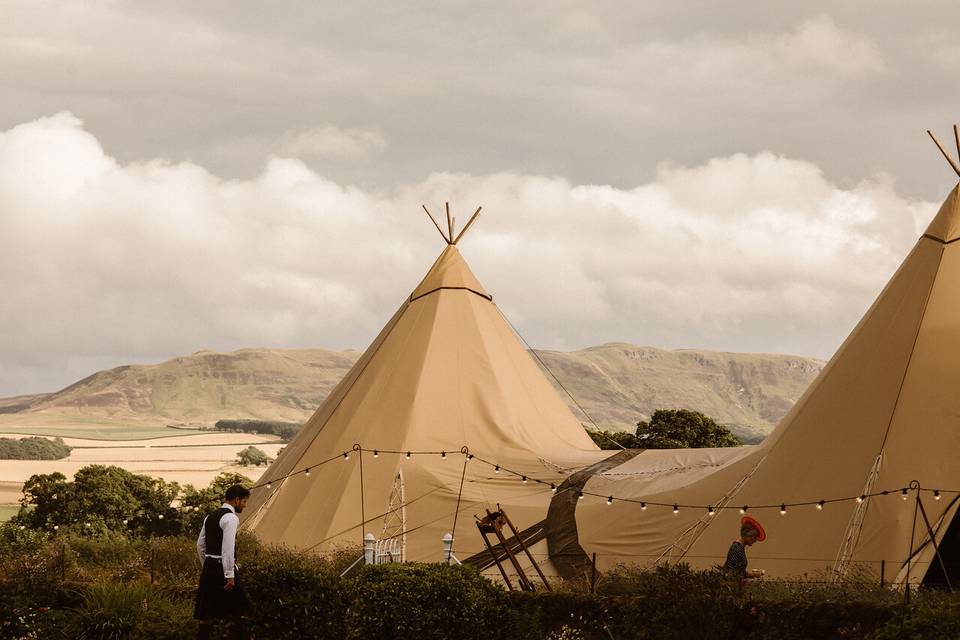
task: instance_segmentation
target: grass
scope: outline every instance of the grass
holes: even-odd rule
[[[0,424],[0,433],[31,435],[113,441],[136,440],[192,435],[213,432],[190,429],[166,427],[159,427],[101,424],[94,426],[81,427],[63,426],[38,426],[6,425]]]
[[[11,518],[18,513],[19,509],[19,505],[0,505],[0,522],[6,522]]]

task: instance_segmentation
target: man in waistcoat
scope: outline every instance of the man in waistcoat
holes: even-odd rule
[[[204,519],[197,542],[197,551],[203,566],[200,577],[195,606],[194,617],[200,621],[197,639],[202,640],[210,639],[213,621],[226,619],[232,622],[233,638],[246,640],[248,636],[246,618],[251,612],[250,603],[239,581],[236,565],[236,535],[239,523],[238,515],[246,505],[251,491],[239,485],[233,485],[226,490],[223,505]]]

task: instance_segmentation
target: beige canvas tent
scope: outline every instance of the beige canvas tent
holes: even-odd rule
[[[824,571],[836,575],[884,570],[887,580],[922,580],[957,509],[960,466],[954,463],[960,442],[960,198],[955,188],[893,278],[804,396],[761,445],[734,449],[599,451],[538,368],[458,252],[450,226],[447,245],[427,275],[256,488],[243,525],[263,538],[321,552],[344,543],[359,544],[364,532],[404,542],[404,560],[440,560],[442,534],[455,531],[457,555],[483,568],[490,565],[472,518],[500,503],[523,532],[549,575],[580,576],[594,552],[601,570],[623,562],[651,565],[683,561],[702,568],[721,563],[731,540],[737,535],[741,506],[764,524],[769,538],[751,551],[751,563],[777,577]],[[900,491],[915,479],[921,488],[902,496]]]

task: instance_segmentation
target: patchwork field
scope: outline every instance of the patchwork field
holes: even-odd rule
[[[171,429],[175,433],[162,439],[146,438],[135,440],[108,440],[72,437],[65,437],[64,441],[73,448],[70,457],[60,460],[3,460],[0,471],[0,516],[11,517],[9,512],[22,496],[22,485],[32,475],[59,472],[71,479],[78,469],[90,464],[115,465],[133,472],[200,487],[207,485],[215,476],[224,471],[235,471],[253,479],[258,478],[267,467],[240,467],[235,464],[238,452],[250,445],[258,447],[270,456],[275,457],[284,444],[275,438],[251,434],[194,431],[192,435],[184,435],[183,431]],[[0,433],[0,437],[24,437],[23,434]],[[46,431],[43,435],[53,435]]]

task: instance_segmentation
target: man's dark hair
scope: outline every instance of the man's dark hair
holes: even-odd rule
[[[237,498],[242,499],[250,497],[250,491],[241,485],[232,485],[225,491],[225,501],[228,502]]]

